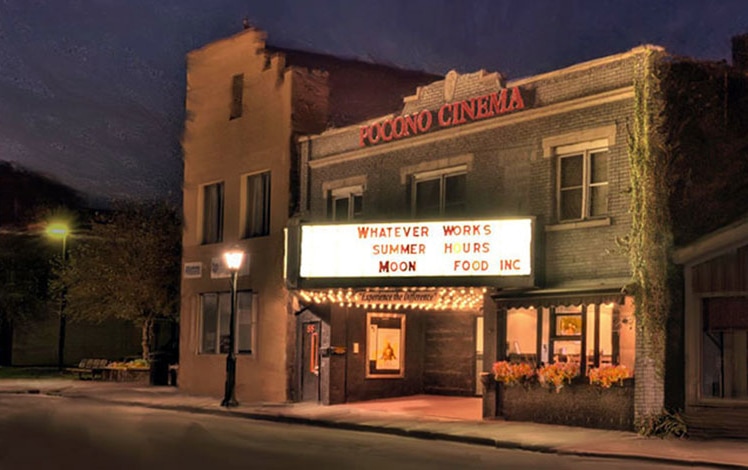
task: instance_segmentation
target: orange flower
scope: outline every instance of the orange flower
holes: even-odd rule
[[[598,368],[594,368],[590,369],[589,376],[590,384],[601,386],[603,388],[610,388],[613,384],[618,383],[622,386],[623,379],[627,378],[631,376],[625,365],[604,365]]]
[[[565,382],[570,383],[572,378],[579,374],[579,364],[575,363],[567,363],[560,362],[546,365],[540,368],[537,373],[539,381],[541,384],[547,387],[553,387],[558,394],[563,387]]]
[[[507,361],[499,361],[493,364],[492,369],[497,382],[501,382],[507,385],[515,385],[532,378],[535,374],[535,370],[530,364],[524,363],[511,363]]]

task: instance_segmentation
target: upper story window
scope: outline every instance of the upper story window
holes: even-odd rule
[[[608,154],[607,149],[597,149],[595,150],[587,150],[577,153],[560,156],[558,161],[559,169],[558,198],[558,213],[560,221],[567,221],[580,220],[608,215]]]
[[[243,106],[243,98],[244,78],[244,74],[238,74],[233,76],[232,81],[232,99],[231,104],[230,119],[234,119],[242,116]]]
[[[573,226],[578,224],[567,224],[567,222],[583,222],[589,219],[597,219],[589,223],[609,222],[609,172],[610,148],[616,145],[617,127],[614,123],[594,128],[587,128],[563,134],[542,138],[543,158],[555,159],[556,171],[556,217],[559,222],[565,222],[556,227]]]
[[[414,217],[423,218],[446,216],[458,216],[463,214],[466,207],[466,166],[420,173],[413,176],[412,183],[412,210]]]
[[[271,172],[265,172],[246,176],[245,183],[245,206],[243,235],[245,238],[265,236],[269,235],[270,231],[270,202]]]
[[[354,187],[340,188],[329,191],[327,198],[327,218],[334,221],[344,221],[360,219],[363,213],[363,190],[362,186],[356,186]]]
[[[223,221],[224,199],[224,182],[202,186],[202,244],[218,243],[223,241]]]

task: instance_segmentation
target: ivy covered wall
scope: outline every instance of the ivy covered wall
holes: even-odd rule
[[[622,244],[628,251],[632,272],[632,282],[629,289],[635,296],[637,323],[636,420],[661,413],[663,408],[680,408],[683,403],[683,282],[681,272],[669,259],[674,247],[688,243],[745,215],[748,211],[748,77],[745,72],[725,63],[703,62],[669,56],[656,48],[641,56],[636,66],[634,115],[629,127],[629,160],[631,168],[631,198],[632,230]]]
[[[668,153],[668,179],[670,187],[670,210],[672,215],[674,243],[678,246],[685,245],[695,239],[734,221],[748,212],[748,78],[747,71],[735,68],[723,62],[706,62],[675,58],[659,62],[658,71],[663,105],[661,123],[665,147]]]

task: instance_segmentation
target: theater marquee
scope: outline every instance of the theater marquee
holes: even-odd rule
[[[387,278],[410,277],[486,277],[527,276],[532,274],[532,243],[533,219],[525,219],[366,224],[324,225],[305,225],[301,227],[300,278]]]

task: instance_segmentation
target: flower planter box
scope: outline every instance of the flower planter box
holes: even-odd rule
[[[149,383],[150,379],[150,368],[104,368],[102,376],[103,380],[109,381],[122,382]]]
[[[626,379],[623,386],[615,385],[607,389],[585,383],[577,383],[567,384],[557,393],[553,390],[538,385],[503,387],[503,415],[508,420],[522,421],[630,431],[634,429],[634,392],[633,379]]]

